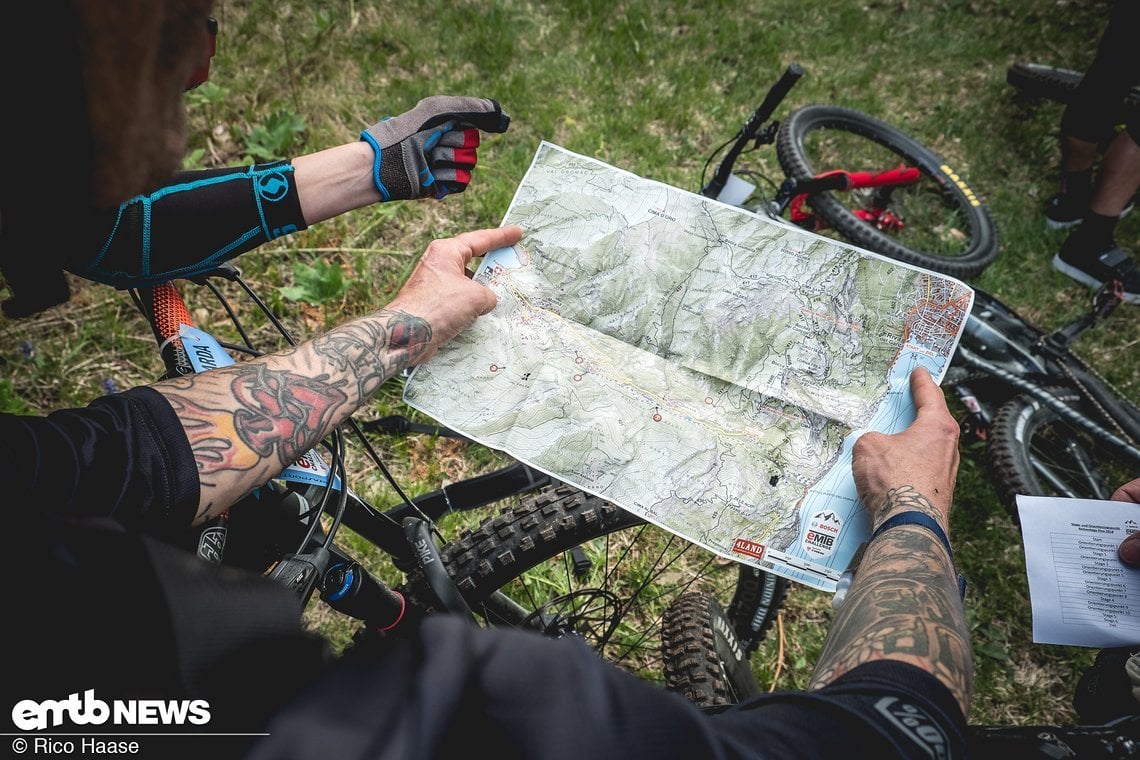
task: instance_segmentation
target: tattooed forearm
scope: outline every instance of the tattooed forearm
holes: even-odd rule
[[[200,495],[198,519],[219,513],[250,490],[274,477],[321,441],[388,378],[425,356],[433,333],[426,321],[402,312],[383,310],[336,328],[326,334],[283,353],[157,384],[154,388],[166,396],[182,422],[199,471]]]
[[[423,319],[398,311],[382,310],[368,319],[346,325],[314,340],[312,349],[322,359],[338,369],[354,377],[359,398],[367,398],[383,382],[407,367],[415,364],[424,354],[430,344],[432,333],[430,325]]]
[[[933,674],[951,689],[964,712],[968,712],[972,683],[972,654],[964,613],[951,560],[935,535],[921,526],[902,526],[886,531],[868,546],[847,599],[835,618],[812,677],[812,688],[819,688],[861,664],[875,660],[895,659],[914,664]],[[938,510],[913,489],[899,489],[888,494],[889,503],[880,513],[880,522],[892,514],[913,509],[937,516]]]
[[[255,475],[258,481],[272,477],[315,445],[332,428],[334,417],[347,401],[347,395],[322,377],[312,378],[272,369],[261,363],[246,363],[215,372],[181,378],[159,387],[173,407],[184,427],[198,468],[201,491],[200,512],[208,511],[217,501],[219,485],[246,474]]]

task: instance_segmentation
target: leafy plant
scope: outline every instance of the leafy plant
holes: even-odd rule
[[[318,305],[341,298],[348,289],[348,283],[339,264],[319,260],[311,265],[296,263],[293,268],[295,285],[282,287],[278,290],[284,298],[294,301],[304,301],[314,305]]]
[[[222,103],[229,94],[229,89],[212,81],[207,81],[187,92],[185,96],[188,108],[208,108]]]
[[[244,149],[246,157],[252,161],[271,161],[284,159],[290,156],[296,139],[305,129],[305,120],[295,113],[279,110],[270,115],[264,124],[254,127],[244,139]]]
[[[196,148],[191,151],[183,158],[182,165],[183,170],[192,170],[202,168],[205,155],[205,148]]]
[[[19,396],[17,391],[12,381],[8,378],[0,378],[0,411],[8,413],[21,414],[29,414],[33,411],[27,402]]]

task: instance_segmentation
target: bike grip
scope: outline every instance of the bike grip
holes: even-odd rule
[[[751,121],[757,126],[762,122],[768,119],[777,106],[787,95],[790,90],[803,75],[803,68],[797,63],[792,63],[785,70],[778,81],[771,87],[761,104],[756,110]]]
[[[151,286],[151,304],[155,329],[163,341],[179,334],[179,325],[184,324],[189,326],[193,325],[188,309],[181,295],[170,281]]]

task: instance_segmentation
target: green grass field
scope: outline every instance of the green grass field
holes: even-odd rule
[[[798,61],[807,71],[783,109],[818,101],[856,108],[903,129],[949,160],[992,211],[1001,239],[1000,258],[974,281],[1044,328],[1059,327],[1087,308],[1090,291],[1054,271],[1049,264],[1064,235],[1045,229],[1041,207],[1057,186],[1059,104],[1019,99],[1004,78],[1009,64],[1024,59],[1082,70],[1089,60],[1110,3],[1048,0],[872,0],[811,3],[774,0],[751,2],[466,2],[285,2],[220,0],[216,12],[221,27],[211,83],[188,95],[191,131],[187,167],[214,167],[295,155],[352,140],[380,117],[401,113],[429,94],[466,94],[496,98],[513,119],[507,134],[484,136],[474,181],[466,193],[446,199],[364,208],[240,258],[241,272],[301,338],[387,302],[431,238],[498,224],[541,139],[695,192],[706,157],[737,129],[787,64]],[[952,529],[960,568],[972,584],[967,603],[977,670],[972,721],[982,723],[1071,722],[1071,690],[1093,650],[1033,645],[1021,539],[987,482],[981,448],[964,446]],[[34,318],[0,323],[0,400],[9,410],[35,412],[89,402],[107,389],[149,382],[162,372],[151,336],[125,294],[73,279],[73,301]],[[805,687],[830,619],[829,597],[798,587],[791,593],[780,624],[755,660],[765,688]],[[1094,333],[1082,338],[1076,350],[1135,402],[1140,398],[1140,309],[1126,304]],[[499,455],[443,441],[409,439],[385,451],[395,473],[413,492],[477,471]],[[403,411],[398,387],[384,387],[369,415]],[[1117,239],[1140,252],[1140,213],[1123,220]],[[307,278],[325,291],[310,302],[290,300],[288,288]],[[750,167],[780,178],[774,151],[753,154]],[[359,490],[382,500],[386,487],[368,475]],[[313,622],[343,637],[343,623],[331,618]],[[195,318],[207,325],[215,316],[204,301]],[[338,286],[330,264],[339,267],[345,287]]]

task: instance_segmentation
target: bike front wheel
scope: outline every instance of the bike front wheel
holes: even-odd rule
[[[488,519],[440,548],[441,560],[470,608],[487,625],[520,627],[556,637],[569,635],[581,637],[604,658],[648,680],[663,683],[665,669],[662,642],[663,611],[682,594],[699,591],[720,600],[747,660],[775,620],[788,588],[786,579],[724,559],[655,526],[603,499],[565,485],[550,486],[524,498],[520,505]],[[438,607],[421,572],[410,572],[404,591],[419,605],[430,610]]]
[[[982,201],[944,159],[898,129],[858,111],[830,105],[811,105],[799,108],[781,123],[777,137],[777,157],[787,176],[805,180],[833,170],[877,173],[903,165],[919,169],[920,179],[913,184],[813,193],[807,198],[812,210],[849,242],[888,257],[955,277],[969,278],[978,274],[998,256],[998,240],[995,225]]]
[[[1039,399],[1022,394],[1010,400],[998,411],[991,428],[987,459],[992,480],[1003,504],[1015,522],[1019,522],[1016,501],[1016,494],[1107,500],[1117,487],[1133,479],[1140,470],[1140,454],[1132,456],[1078,425],[1064,418]],[[1053,396],[1076,409],[1082,409],[1080,395],[1074,390],[1052,389]],[[1091,411],[1086,408],[1081,413],[1087,416]]]

